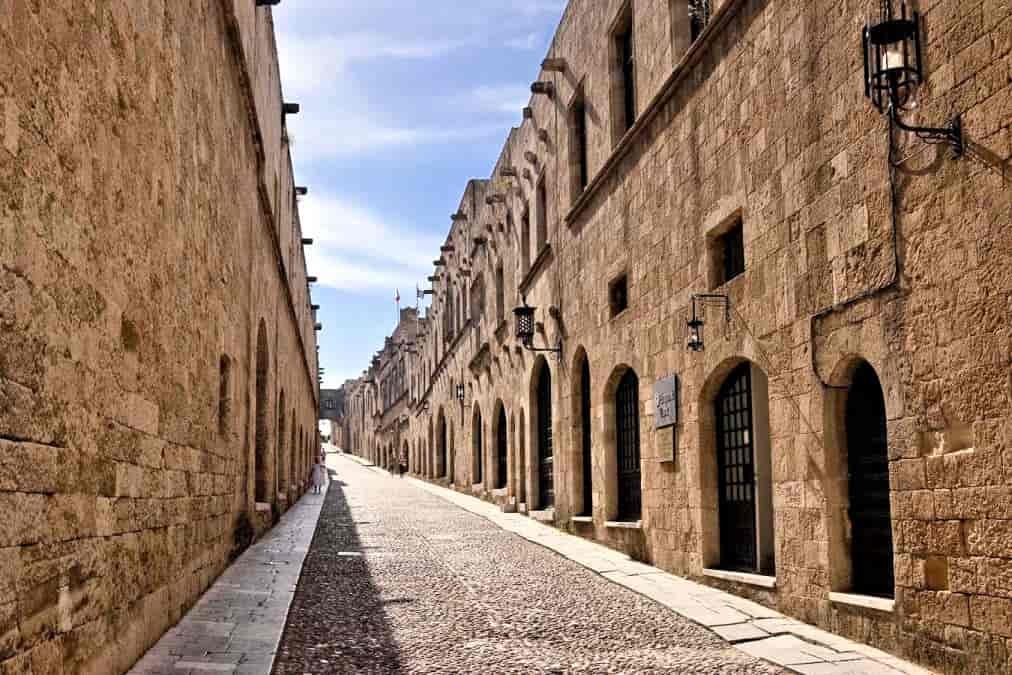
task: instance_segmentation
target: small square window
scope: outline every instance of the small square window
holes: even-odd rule
[[[745,259],[743,229],[743,220],[739,217],[732,222],[731,226],[713,239],[710,248],[712,277],[711,289],[723,285],[745,272]]]
[[[613,318],[628,308],[628,288],[627,275],[623,275],[609,283],[609,298],[610,316]]]

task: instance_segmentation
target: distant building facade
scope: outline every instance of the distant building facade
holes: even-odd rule
[[[388,340],[363,377],[347,387],[349,449],[386,466],[406,444],[410,471],[619,549],[669,571],[742,594],[791,615],[950,673],[1012,671],[1012,563],[1008,463],[1012,437],[1012,215],[1008,179],[1012,10],[996,2],[922,3],[927,71],[915,118],[926,124],[961,114],[966,134],[980,150],[953,161],[946,148],[894,131],[865,98],[858,42],[867,6],[810,3],[572,0],[558,28],[521,127],[512,129],[490,178],[468,182],[439,255],[432,283],[434,298],[407,357]],[[561,353],[531,351],[515,337],[513,309],[534,306],[532,347]]]

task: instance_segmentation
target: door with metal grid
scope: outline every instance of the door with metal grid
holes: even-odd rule
[[[539,470],[539,509],[546,509],[554,506],[554,468],[552,426],[552,409],[551,376],[547,365],[543,365],[539,377],[537,391],[537,427]]]
[[[474,455],[473,460],[474,472],[473,481],[476,485],[483,482],[483,452],[482,423],[481,414],[477,412],[474,424],[474,437],[473,441],[474,445]]]
[[[718,466],[719,514],[721,566],[725,568],[753,572],[757,571],[756,538],[756,498],[750,365],[746,363],[735,370],[728,378],[721,389],[716,401],[716,419]]]
[[[507,437],[507,421],[504,407],[500,407],[497,423],[497,464],[496,489],[506,488],[507,484],[508,458]]]
[[[641,482],[639,425],[638,379],[633,370],[628,370],[620,381],[616,395],[617,462],[618,478],[618,520],[638,520],[641,515]]]
[[[879,380],[870,364],[864,363],[856,371],[848,394],[845,420],[848,443],[848,464],[849,514],[851,525],[852,591],[863,594],[890,597],[894,596],[893,554],[885,404]]]

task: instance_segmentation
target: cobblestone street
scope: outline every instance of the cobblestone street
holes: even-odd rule
[[[689,673],[773,673],[781,670],[738,651],[712,633],[657,604],[566,559],[406,482],[346,460],[337,460],[337,481],[332,483],[290,612],[273,672],[280,674],[354,672],[457,673],[640,672]]]

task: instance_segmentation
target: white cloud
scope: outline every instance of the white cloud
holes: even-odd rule
[[[530,34],[509,39],[505,41],[505,45],[510,48],[520,50],[533,50],[540,46],[540,35],[537,33],[528,33]]]
[[[314,246],[307,248],[307,263],[311,274],[318,277],[321,285],[342,290],[389,294],[392,301],[395,289],[400,289],[403,303],[412,305],[415,285],[423,285],[432,268],[432,261],[436,256],[442,241],[437,237],[386,222],[378,215],[343,198],[330,195],[311,195],[300,200],[300,214],[304,235],[314,238]]]
[[[527,105],[531,95],[529,85],[500,84],[502,85],[481,85],[455,99],[456,104],[479,111],[511,114],[519,118],[522,108]],[[505,129],[500,125],[500,130],[505,134]]]
[[[308,36],[303,34],[279,33],[278,37],[280,66],[282,79],[287,94],[301,96],[317,93],[326,86],[345,77],[348,68],[352,63],[384,59],[425,60],[444,55],[467,44],[463,41],[401,39],[394,36],[375,33],[358,33],[342,35],[326,35]]]

